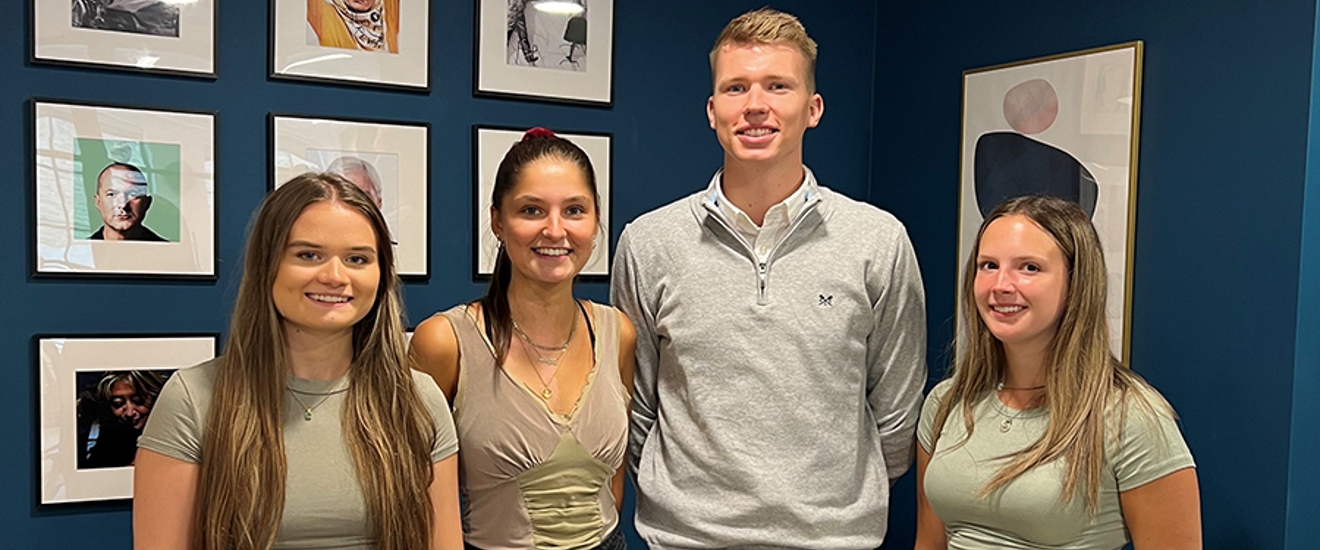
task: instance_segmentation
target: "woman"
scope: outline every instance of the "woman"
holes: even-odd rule
[[[400,19],[399,0],[307,0],[307,21],[310,33],[307,43],[320,46],[397,54]]]
[[[353,184],[331,174],[302,174],[275,190],[263,202],[250,232],[244,271],[223,356],[176,373],[162,390],[140,442],[135,474],[134,531],[136,548],[263,549],[268,548],[461,549],[457,488],[456,438],[446,400],[429,376],[408,370],[398,282],[386,224],[375,204]]]
[[[528,132],[506,155],[498,168],[492,193],[491,228],[501,243],[489,288],[483,299],[439,313],[418,326],[411,343],[416,367],[433,375],[452,403],[462,452],[465,539],[469,547],[483,550],[625,548],[617,523],[622,498],[635,340],[633,326],[615,309],[573,298],[573,281],[590,257],[601,225],[594,171],[586,154],[572,143],[540,128]]]
[[[1201,548],[1199,501],[1194,465],[1168,405],[1154,389],[1111,354],[1106,318],[1106,272],[1097,232],[1078,206],[1061,199],[1033,196],[1009,200],[987,215],[965,269],[962,300],[969,334],[949,379],[938,384],[924,402],[919,429],[917,549],[1047,548],[1119,549],[1131,538],[1136,550]]]

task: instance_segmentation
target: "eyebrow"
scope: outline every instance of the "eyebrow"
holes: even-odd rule
[[[514,201],[521,200],[535,202],[540,202],[542,203],[547,202],[546,199],[530,194],[524,194],[513,197]],[[586,195],[576,195],[567,198],[563,202],[568,202],[581,201],[590,202],[590,198]]]
[[[290,241],[286,246],[286,249],[291,248],[309,248],[322,249],[327,248],[323,245],[303,240]],[[349,248],[350,251],[354,251],[376,253],[376,248],[373,246],[357,246]]]

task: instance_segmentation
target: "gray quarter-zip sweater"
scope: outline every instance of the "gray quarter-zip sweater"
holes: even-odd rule
[[[907,470],[912,459],[921,393],[926,379],[924,292],[913,249],[902,224],[888,213],[817,186],[807,170],[808,204],[762,263],[717,207],[720,173],[708,189],[640,217],[626,227],[617,246],[611,289],[613,303],[627,314],[637,329],[637,360],[629,459],[638,489],[637,530],[652,548],[766,548],[871,549],[880,545],[886,532],[889,485]]]

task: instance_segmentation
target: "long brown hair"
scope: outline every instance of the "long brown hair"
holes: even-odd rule
[[[1094,514],[1098,507],[1100,478],[1104,462],[1107,412],[1115,409],[1121,414],[1118,426],[1122,426],[1125,400],[1132,399],[1144,410],[1153,414],[1155,406],[1169,407],[1146,382],[1112,354],[1106,318],[1107,274],[1099,238],[1091,222],[1077,204],[1058,198],[1028,195],[1006,201],[989,213],[980,227],[973,250],[965,265],[961,297],[967,335],[966,348],[958,355],[951,373],[952,387],[940,403],[933,424],[932,453],[953,407],[960,405],[967,437],[953,447],[964,445],[974,431],[973,411],[980,400],[994,391],[1005,371],[1007,362],[1003,345],[989,330],[978,311],[974,291],[978,250],[985,230],[993,221],[1008,215],[1024,215],[1050,235],[1061,250],[1069,271],[1067,295],[1057,331],[1051,342],[1044,370],[1048,424],[1040,439],[1024,449],[1001,457],[1010,459],[979,492],[983,498],[1031,469],[1061,458],[1066,462],[1061,499],[1069,502],[1080,487],[1085,491],[1087,512]]]
[[[428,546],[434,519],[428,492],[432,479],[433,423],[412,382],[405,349],[402,305],[387,224],[372,200],[355,185],[335,175],[310,173],[295,177],[265,197],[250,229],[243,275],[206,422],[196,508],[196,547],[204,549],[267,549],[274,543],[285,499],[286,462],[282,428],[285,380],[289,371],[283,325],[271,294],[292,224],[309,205],[330,200],[362,213],[375,229],[380,280],[374,307],[352,330],[353,354],[342,418],[343,436],[352,457],[371,525],[383,550],[408,550]]]
[[[549,130],[537,127],[530,130],[506,154],[498,167],[492,191],[492,217],[498,216],[505,197],[514,189],[526,167],[536,161],[545,158],[556,158],[573,164],[583,171],[591,193],[594,211],[599,222],[599,196],[594,169],[588,156],[580,147],[568,140],[555,135]],[[494,348],[496,364],[503,364],[508,352],[512,333],[512,317],[507,295],[512,275],[512,265],[502,240],[498,248],[496,260],[487,292],[479,301],[485,322],[487,337]]]

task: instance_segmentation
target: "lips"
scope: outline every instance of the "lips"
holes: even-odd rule
[[[745,136],[751,138],[761,138],[773,135],[778,132],[778,130],[770,127],[751,127],[747,128],[741,129],[736,133],[741,136]]]
[[[567,248],[547,247],[532,248],[532,250],[539,255],[555,257],[567,256],[572,250]]]
[[[344,304],[350,302],[353,298],[350,296],[323,294],[307,293],[306,296],[316,302],[331,305]]]

